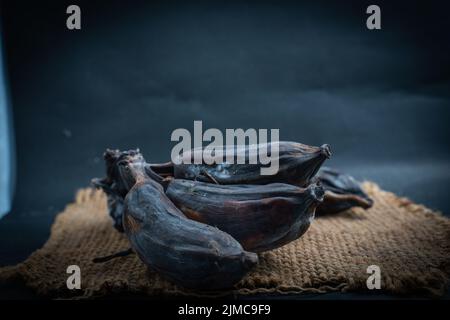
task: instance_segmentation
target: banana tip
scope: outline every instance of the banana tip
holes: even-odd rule
[[[258,263],[259,259],[257,254],[252,252],[244,252],[243,261],[244,266],[249,269],[250,269]]]
[[[308,187],[309,191],[310,194],[312,198],[319,202],[322,202],[324,198],[325,192],[323,188],[320,184],[316,183],[317,184],[312,184]]]
[[[367,197],[368,198],[364,198],[362,202],[362,207],[365,209],[371,208],[372,207],[374,202],[371,198]]]
[[[325,156],[328,160],[330,158],[332,154],[330,145],[328,144],[324,144],[320,147],[321,151],[321,154]]]

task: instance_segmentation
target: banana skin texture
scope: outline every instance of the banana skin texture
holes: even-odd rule
[[[185,162],[178,165],[170,162],[163,164],[149,164],[150,168],[158,174],[165,176],[173,176],[178,179],[184,179],[221,184],[265,184],[279,182],[296,185],[302,187],[308,185],[310,181],[316,174],[323,163],[327,159],[331,156],[331,151],[330,146],[325,144],[320,147],[311,146],[295,142],[280,141],[265,144],[238,146],[221,146],[224,157],[231,152],[235,155],[235,160],[233,164],[225,162],[209,164],[213,162],[212,156],[208,153],[203,153],[203,149],[193,149],[183,153],[178,157]],[[257,155],[262,149],[264,155],[267,150],[271,150],[277,146],[279,150],[277,158],[279,169],[277,173],[273,175],[261,175],[261,168],[266,167],[259,162],[255,164],[250,163],[250,155],[253,150]],[[196,155],[203,159],[203,164],[194,164],[194,160]],[[239,160],[244,163],[239,164]]]
[[[275,183],[264,185],[221,185],[181,179],[172,179],[166,189],[166,194],[179,209],[189,218],[210,225],[215,226],[231,235],[240,242],[244,249],[253,252],[260,252],[274,249],[297,239],[305,233],[314,218],[315,209],[323,199],[324,192],[322,187],[312,184],[306,188],[300,188],[289,184]]]
[[[316,178],[323,187],[325,191],[324,201],[319,205],[316,211],[317,215],[324,215],[338,213],[354,207],[359,207],[367,209],[373,206],[373,200],[363,191],[359,182],[349,175],[341,173],[339,171],[326,167],[322,167],[316,177]]]
[[[186,218],[182,212],[173,204],[165,194],[162,186],[147,176],[144,171],[144,161],[140,153],[130,153],[122,157],[118,164],[118,173],[125,187],[130,187],[129,191],[125,197],[123,207],[123,227],[133,249],[147,266],[161,274],[173,282],[181,286],[194,289],[214,290],[232,287],[236,283],[258,262],[258,256],[254,253],[244,251],[241,245],[230,235],[211,226]]]

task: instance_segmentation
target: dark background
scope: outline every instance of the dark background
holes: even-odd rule
[[[195,2],[93,1],[2,1],[2,27],[14,122],[17,154],[17,185],[12,212],[0,221],[0,265],[14,264],[23,260],[46,241],[54,217],[72,200],[77,189],[88,185],[91,178],[104,175],[102,153],[106,147],[126,149],[140,147],[149,162],[169,161],[172,145],[170,134],[176,127],[193,130],[193,120],[203,120],[204,128],[279,128],[281,140],[293,140],[314,145],[330,143],[334,157],[327,163],[360,178],[373,180],[386,189],[448,214],[450,210],[448,187],[450,179],[449,145],[450,85],[450,11],[444,1],[401,2],[367,1],[317,1],[307,4],[294,2],[220,1]],[[81,6],[82,30],[71,31],[66,28],[66,8],[70,3]],[[371,3],[381,6],[382,30],[369,31],[366,27],[366,9]]]

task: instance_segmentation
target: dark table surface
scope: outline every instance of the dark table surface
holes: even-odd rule
[[[300,4],[286,3],[205,2],[188,5],[175,2],[166,4],[135,1],[131,4],[119,1],[89,3],[81,0],[82,30],[70,31],[65,26],[67,1],[22,6],[20,2],[2,2],[3,33],[16,140],[17,164],[17,184],[12,211],[0,221],[0,266],[19,263],[47,240],[53,219],[73,198],[76,190],[89,184],[90,178],[104,175],[102,152],[107,147],[126,149],[140,147],[149,162],[169,161],[171,147],[170,134],[176,127],[193,130],[193,120],[203,120],[204,128],[279,128],[281,140],[293,140],[313,145],[332,144],[333,156],[327,164],[341,169],[362,180],[372,180],[384,188],[449,215],[448,189],[450,178],[449,146],[450,85],[450,65],[449,18],[441,3],[409,3],[408,7],[381,2],[382,14],[382,30],[370,31],[365,27],[365,2]],[[1,296],[29,296],[22,289],[3,288]],[[342,295],[332,294],[313,298],[357,298],[374,296],[357,294]]]

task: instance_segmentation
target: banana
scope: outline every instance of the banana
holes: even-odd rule
[[[323,187],[325,191],[324,201],[317,207],[317,215],[321,215],[337,213],[355,207],[360,207],[367,209],[373,205],[373,201],[362,189],[359,182],[349,175],[340,173],[339,171],[330,168],[322,167],[316,177],[319,182]]]
[[[123,227],[133,249],[144,263],[175,283],[187,288],[215,290],[231,287],[243,277],[258,261],[258,256],[254,253],[244,251],[241,245],[230,235],[211,226],[186,218],[182,212],[174,205],[164,193],[163,186],[149,178],[144,169],[145,162],[139,152],[129,152],[125,155],[119,156],[117,175],[124,187],[130,188],[124,199],[123,216]]]
[[[314,218],[315,209],[323,199],[324,192],[321,187],[313,184],[304,189],[289,184],[275,183],[264,185],[221,185],[181,179],[171,179],[166,188],[166,194],[179,209],[189,218],[210,225],[215,226],[221,230],[227,232],[240,242],[244,249],[253,252],[261,252],[277,248],[297,239],[305,233]]]
[[[178,156],[176,163],[181,162],[181,164],[175,164],[170,162],[162,164],[149,164],[150,169],[163,176],[173,176],[176,178],[201,181],[204,182],[213,182],[219,184],[265,184],[279,182],[291,184],[303,187],[307,186],[325,160],[331,156],[330,146],[326,144],[320,147],[310,146],[299,143],[282,141],[263,144],[239,146],[221,146],[224,157],[232,152],[235,156],[236,161],[232,164],[226,162],[214,163],[210,153],[204,153],[204,149],[193,149],[185,152]],[[278,156],[272,155],[271,161],[277,161],[279,165],[279,169],[277,173],[273,175],[261,175],[261,168],[266,167],[260,163],[256,164],[250,163],[250,156],[254,151],[256,155],[262,150],[274,150],[278,147]],[[204,160],[202,164],[194,164],[194,159],[198,157]],[[210,166],[206,163],[213,163]]]

